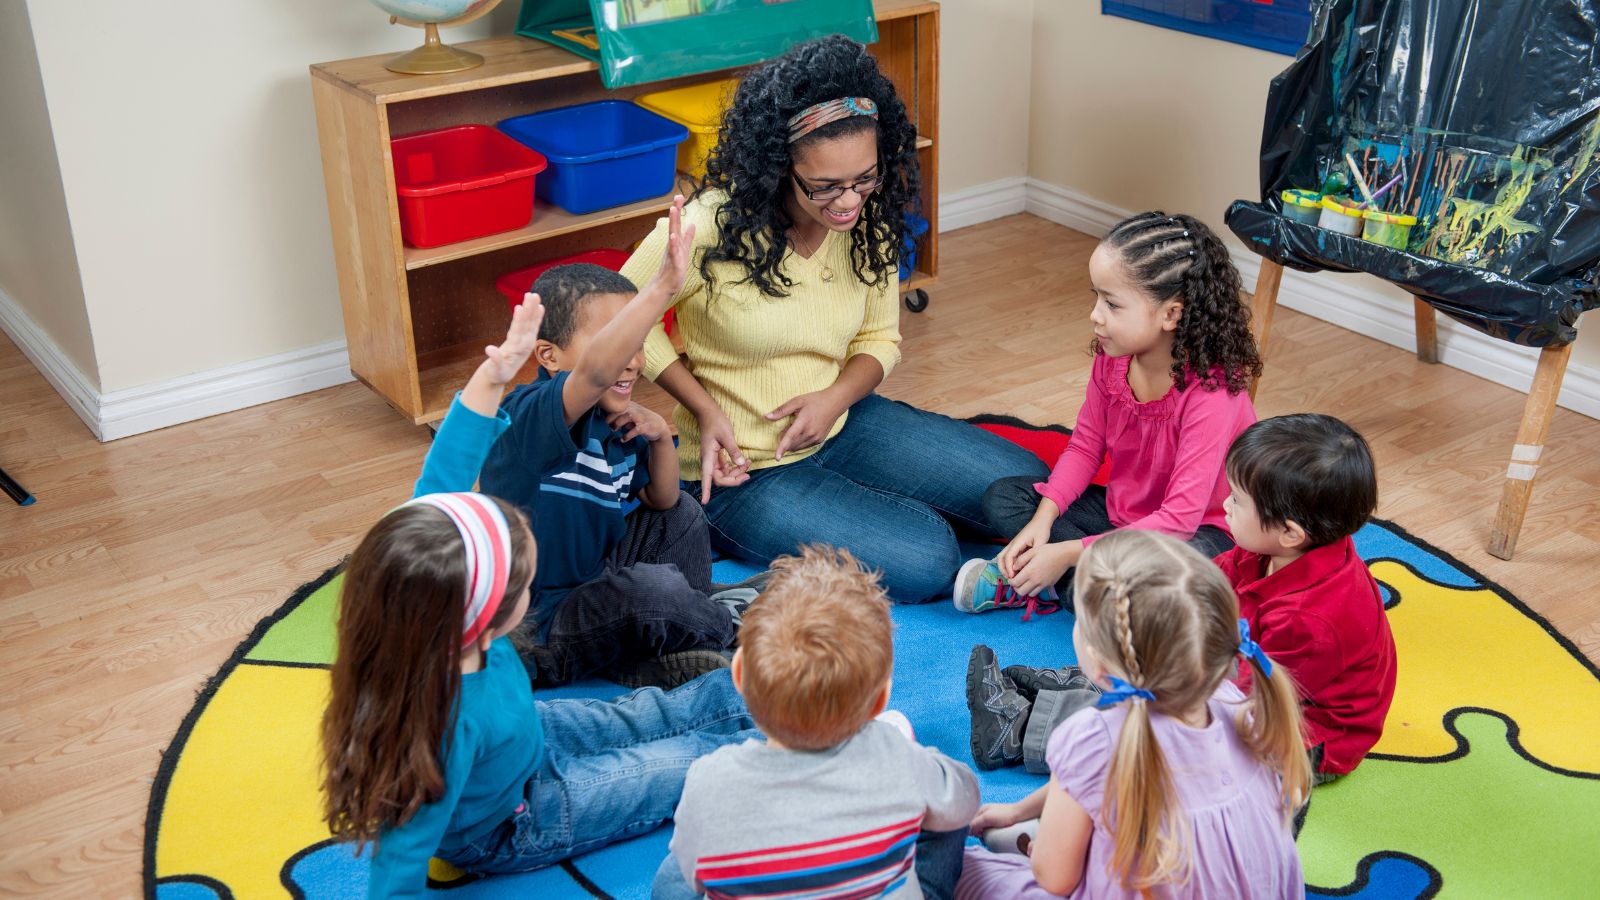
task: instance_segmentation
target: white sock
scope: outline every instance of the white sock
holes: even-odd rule
[[[1029,819],[1004,828],[989,829],[983,833],[982,840],[986,848],[995,853],[1006,853],[1028,855],[1025,847],[1030,847],[1038,832],[1039,826],[1039,819]],[[1027,840],[1026,845],[1020,841],[1024,836]]]

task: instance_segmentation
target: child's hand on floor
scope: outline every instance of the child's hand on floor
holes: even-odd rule
[[[643,436],[652,443],[671,439],[671,432],[665,420],[659,415],[637,403],[631,402],[626,409],[608,416],[607,421],[612,429],[623,432],[623,440],[630,440],[638,436]]]
[[[981,805],[971,824],[968,833],[981,838],[984,833],[990,829],[1007,827],[1022,820],[1022,814],[1015,803],[991,803]]]

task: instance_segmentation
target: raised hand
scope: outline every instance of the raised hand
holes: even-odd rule
[[[684,195],[676,195],[668,212],[668,241],[661,267],[653,279],[671,296],[675,296],[682,286],[689,267],[696,229],[695,225],[691,224],[685,228],[682,224],[682,211],[685,201]]]
[[[500,345],[487,345],[485,350],[491,378],[501,385],[508,384],[514,379],[532,353],[545,311],[538,294],[526,293],[523,302],[513,310],[512,321],[505,338]]]

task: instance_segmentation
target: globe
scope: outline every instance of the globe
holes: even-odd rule
[[[460,71],[483,64],[482,55],[444,44],[439,38],[438,27],[468,23],[486,14],[498,4],[501,0],[369,0],[376,6],[390,15],[390,22],[424,28],[425,37],[423,46],[385,61],[385,67],[392,71],[408,74],[435,74]]]

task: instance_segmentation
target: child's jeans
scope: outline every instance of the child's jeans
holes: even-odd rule
[[[916,875],[925,900],[952,900],[962,869],[967,831],[962,829],[949,832],[922,832],[918,838],[916,850]],[[652,885],[652,900],[697,900],[701,895],[693,891],[684,878],[677,859],[670,854],[662,862]]]
[[[647,687],[614,701],[558,700],[538,703],[545,736],[544,760],[526,786],[526,801],[513,816],[480,841],[447,855],[448,861],[473,873],[501,873],[534,870],[652,830],[672,819],[690,763],[721,746],[761,738],[726,670],[708,674],[669,692]]]
[[[1042,479],[1023,477],[997,479],[986,492],[983,499],[984,512],[991,527],[1008,541],[1015,536],[1029,523],[1043,498],[1032,485]],[[1091,484],[1052,524],[1050,542],[1063,542],[1105,533],[1116,529],[1107,512],[1105,487]],[[1234,547],[1234,542],[1226,532],[1214,526],[1202,525],[1188,543],[1209,559]],[[1073,570],[1069,569],[1056,587],[1063,601],[1069,605],[1072,594]]]
[[[525,652],[541,685],[564,684],[623,664],[654,659],[671,653],[696,649],[722,650],[732,642],[736,630],[728,609],[711,599],[711,548],[704,510],[694,498],[680,492],[679,502],[670,510],[659,511],[641,507],[628,515],[625,534],[598,577],[573,589],[556,609],[543,642]]]

